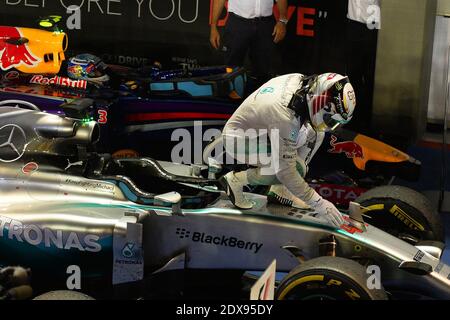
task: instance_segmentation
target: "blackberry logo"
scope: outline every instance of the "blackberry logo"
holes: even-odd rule
[[[179,239],[189,238],[190,235],[190,231],[187,230],[183,228],[177,228],[176,234],[181,238]]]
[[[419,250],[415,255],[414,258],[415,261],[420,262],[424,256],[424,253],[423,252]]]
[[[176,235],[181,239],[186,239],[190,238],[192,242],[198,242],[204,244],[208,244],[233,248],[236,248],[250,251],[256,254],[262,248],[263,244],[255,242],[247,241],[242,240],[235,237],[231,237],[223,235],[219,236],[212,235],[202,232],[193,232],[191,238],[191,232],[183,228],[176,228]]]

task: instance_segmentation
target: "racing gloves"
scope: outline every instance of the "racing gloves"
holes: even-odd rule
[[[314,192],[313,196],[307,203],[313,209],[319,213],[316,216],[317,218],[322,219],[328,222],[329,224],[339,228],[339,227],[345,223],[344,219],[338,209],[329,201],[323,198],[316,192]]]

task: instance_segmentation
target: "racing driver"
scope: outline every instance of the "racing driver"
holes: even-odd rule
[[[307,166],[322,143],[326,132],[332,131],[351,120],[356,104],[356,100],[354,90],[347,77],[333,73],[326,73],[321,75],[307,76],[300,74],[289,74],[274,78],[265,84],[247,98],[228,121],[222,133],[226,154],[239,162],[252,166],[253,168],[241,172],[231,171],[220,180],[234,205],[241,209],[252,209],[253,203],[244,196],[243,189],[245,185],[263,185],[272,186],[268,197],[269,201],[276,199],[280,203],[302,208],[309,207],[318,212],[317,217],[336,227],[341,226],[344,222],[340,213],[332,203],[323,198],[312,188],[308,185],[304,178],[307,172]],[[262,161],[261,156],[265,151],[270,162]]]

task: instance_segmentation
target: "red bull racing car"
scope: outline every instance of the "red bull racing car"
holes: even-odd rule
[[[191,69],[164,70],[158,63],[134,69],[115,65],[106,66],[101,61],[95,62],[91,65],[84,65],[75,58],[65,62],[65,51],[68,45],[67,35],[62,32],[52,32],[28,28],[0,27],[0,58],[0,99],[2,105],[11,105],[37,109],[52,113],[69,115],[73,117],[97,120],[102,126],[102,135],[109,152],[118,152],[119,156],[134,154],[152,154],[167,158],[167,151],[176,144],[171,138],[173,130],[180,128],[186,129],[193,134],[200,130],[200,135],[212,128],[220,129],[237,107],[245,92],[246,74],[242,68],[230,68],[222,66]],[[95,66],[97,72],[101,68],[108,80],[101,83],[78,78],[74,80],[68,75],[78,75],[83,66],[88,73]],[[76,99],[92,99],[82,101]]]

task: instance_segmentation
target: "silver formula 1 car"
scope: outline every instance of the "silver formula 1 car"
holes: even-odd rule
[[[98,139],[98,125],[94,122],[84,122],[31,110],[2,107],[0,114],[0,265],[21,265],[32,270],[34,290],[38,293],[47,290],[76,289],[97,297],[108,297],[125,294],[129,298],[152,297],[152,293],[177,286],[181,278],[174,276],[200,270],[208,281],[208,294],[218,288],[221,277],[231,269],[241,275],[246,270],[264,270],[275,258],[278,271],[289,273],[277,286],[276,299],[384,299],[397,296],[400,292],[440,299],[450,299],[450,267],[440,260],[444,244],[434,241],[420,241],[413,245],[364,222],[359,205],[354,205],[345,217],[346,223],[340,228],[329,227],[315,217],[316,212],[268,204],[265,196],[248,194],[257,205],[250,211],[236,210],[215,181],[200,177],[200,167],[183,166],[144,158],[119,160],[93,153],[91,149]],[[381,285],[377,286],[368,270],[379,268]],[[182,297],[186,298],[190,281],[183,275]],[[395,195],[400,189],[392,186],[391,194]]]

